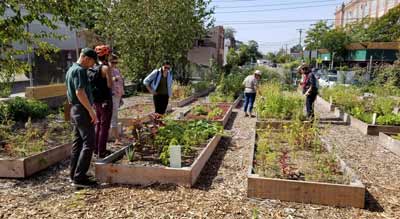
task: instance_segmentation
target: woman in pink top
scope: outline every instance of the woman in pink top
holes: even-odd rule
[[[112,138],[114,138],[116,143],[119,143],[119,139],[118,120],[118,110],[120,106],[122,96],[124,95],[124,81],[121,74],[119,69],[117,67],[118,62],[118,58],[119,57],[114,54],[112,54],[111,61],[111,67],[113,83],[112,92],[113,108],[111,124],[111,134]]]

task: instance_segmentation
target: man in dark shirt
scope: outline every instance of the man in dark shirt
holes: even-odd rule
[[[92,49],[86,48],[83,49],[77,62],[72,65],[67,72],[66,76],[67,96],[69,102],[72,106],[70,111],[71,117],[71,121],[73,125],[74,139],[71,154],[70,173],[70,177],[75,187],[88,187],[96,185],[96,182],[90,179],[86,174],[89,168],[95,143],[95,130],[94,125],[97,121],[96,114],[92,107],[93,103],[93,98],[91,94],[91,88],[88,80],[87,69],[92,67],[97,61],[97,53]]]
[[[302,81],[303,93],[305,97],[306,95],[306,104],[307,118],[312,119],[314,118],[314,103],[318,94],[317,80],[315,76],[311,71],[310,67],[308,65],[304,64],[299,69],[301,73],[303,76],[303,83]]]

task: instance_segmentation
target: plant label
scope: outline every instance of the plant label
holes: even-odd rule
[[[177,146],[171,146],[169,147],[170,157],[169,159],[170,163],[170,167],[175,168],[181,168],[181,146],[179,145],[175,145]]]

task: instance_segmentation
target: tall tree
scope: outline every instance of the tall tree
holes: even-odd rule
[[[368,38],[372,41],[377,42],[383,42],[398,41],[400,38],[400,5],[396,7],[391,9],[384,15],[371,24],[368,28],[367,31]]]
[[[312,29],[311,27],[306,33],[306,36],[304,41],[307,49],[309,50],[313,50],[320,49],[321,47],[323,35],[324,36],[331,28],[332,27],[328,25],[326,21],[320,21],[312,25]]]
[[[225,39],[229,39],[230,43],[230,48],[235,48],[236,50],[236,42],[235,38],[236,30],[234,28],[230,27],[226,27],[224,33],[224,37]]]
[[[185,1],[175,0],[140,0],[136,1],[128,0],[115,1],[111,11],[111,15],[107,22],[104,22],[108,29],[102,32],[108,35],[112,35],[115,43],[127,68],[126,71],[128,77],[137,82],[144,78],[152,69],[157,67],[164,59],[168,59],[172,61],[175,67],[185,59],[187,53],[191,48],[195,40],[205,35],[207,28],[211,26],[213,22],[212,17],[213,10],[209,8],[210,0],[189,0]],[[100,23],[97,29],[104,30]],[[184,73],[184,67],[181,68]]]
[[[249,53],[251,60],[256,61],[258,59],[263,57],[263,56],[259,51],[259,46],[257,42],[253,40],[248,41]]]
[[[331,57],[335,56],[336,58],[343,57],[345,53],[345,47],[349,42],[349,36],[341,29],[333,29],[324,34],[321,43],[321,47],[327,49],[328,49],[331,54]]]

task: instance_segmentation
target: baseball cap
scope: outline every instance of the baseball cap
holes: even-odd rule
[[[260,75],[261,77],[262,73],[260,70],[256,70],[254,73],[254,74],[259,75]]]
[[[90,48],[85,48],[83,49],[82,49],[81,53],[85,56],[89,57],[94,59],[96,64],[98,64],[98,57],[96,52],[94,52],[96,51]]]

